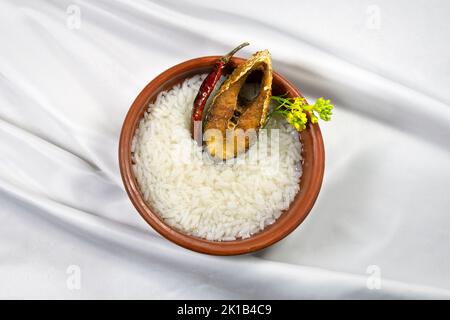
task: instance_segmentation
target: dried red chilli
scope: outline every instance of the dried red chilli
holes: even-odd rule
[[[208,99],[215,87],[220,78],[225,67],[228,63],[232,56],[238,51],[250,43],[246,42],[241,44],[235,48],[227,54],[221,57],[216,63],[212,72],[209,73],[202,83],[196,97],[194,101],[192,116],[192,136],[197,140],[195,141],[202,142],[201,137],[202,133],[200,127],[202,121],[203,113],[206,103]]]

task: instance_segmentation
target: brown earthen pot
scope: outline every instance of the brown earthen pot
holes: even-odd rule
[[[300,137],[302,143],[303,173],[300,182],[300,190],[287,210],[270,226],[246,239],[219,242],[207,240],[185,234],[167,225],[143,198],[132,170],[132,162],[131,145],[133,136],[138,124],[149,104],[154,101],[158,94],[162,91],[171,89],[174,85],[182,82],[186,79],[195,75],[210,72],[219,56],[212,56],[193,59],[179,64],[163,72],[150,82],[137,97],[131,106],[125,119],[121,132],[119,148],[119,161],[122,178],[127,192],[134,206],[147,223],[163,236],[169,240],[188,249],[207,254],[222,255],[234,255],[248,253],[265,248],[282,239],[295,229],[305,218],[312,208],[319,193],[324,173],[324,146],[319,126],[309,124],[306,130],[302,131]],[[298,89],[279,74],[274,71],[273,78],[273,95],[287,93],[291,96],[297,96],[301,95]],[[231,67],[244,60],[240,58],[232,58]]]

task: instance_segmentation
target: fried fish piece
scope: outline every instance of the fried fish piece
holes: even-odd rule
[[[205,118],[204,133],[206,148],[209,153],[212,157],[224,160],[235,157],[249,148],[252,135],[258,131],[261,126],[265,123],[271,97],[272,81],[272,66],[270,52],[267,50],[256,52],[252,57],[237,66],[230,76],[225,80],[216,94]],[[256,96],[249,99],[242,98],[240,93],[244,85],[254,74],[259,75],[259,90]]]

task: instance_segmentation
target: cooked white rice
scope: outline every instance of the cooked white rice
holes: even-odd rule
[[[301,174],[301,148],[297,133],[285,121],[271,121],[269,129],[261,131],[257,142],[250,147],[249,151],[228,163],[218,163],[207,159],[190,135],[190,118],[194,99],[205,75],[199,75],[187,80],[168,91],[160,94],[154,104],[150,105],[135,134],[132,147],[134,164],[133,169],[145,201],[162,217],[167,224],[187,234],[211,240],[222,241],[246,238],[272,224],[291,203],[299,189],[299,181]],[[257,158],[263,150],[262,145],[267,140],[267,149],[273,151]],[[277,148],[272,149],[276,142]],[[276,132],[275,127],[281,129]]]

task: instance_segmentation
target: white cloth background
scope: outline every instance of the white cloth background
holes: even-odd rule
[[[378,298],[450,298],[450,30],[448,1],[186,1],[23,1],[3,0],[0,6],[0,298]],[[304,223],[287,238],[266,250],[253,254],[235,257],[214,257],[191,252],[174,245],[155,233],[140,217],[130,203],[121,182],[117,158],[118,139],[123,119],[134,98],[149,81],[170,66],[194,57],[224,53],[242,41],[252,42],[241,55],[268,47],[274,59],[274,68],[291,80],[310,98],[326,96],[337,105],[333,121],[322,126],[326,150],[326,173],[322,190],[314,208]],[[82,288],[73,291],[67,285],[71,265],[80,266]],[[372,264],[381,272],[381,289],[370,290],[366,284]],[[76,20],[77,7],[81,13],[79,29]]]

